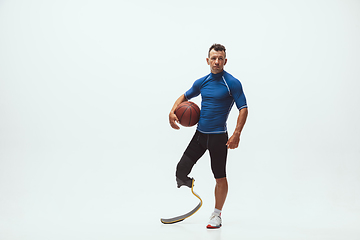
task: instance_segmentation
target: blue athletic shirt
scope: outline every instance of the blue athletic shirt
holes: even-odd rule
[[[189,100],[201,94],[202,99],[201,106],[200,118],[198,123],[197,130],[203,133],[212,134],[227,132],[226,122],[229,114],[234,102],[239,110],[247,107],[246,99],[240,81],[225,71],[217,74],[211,73],[195,81],[192,87],[184,94],[187,100]]]

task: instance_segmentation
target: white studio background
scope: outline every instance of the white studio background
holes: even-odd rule
[[[172,2],[168,1],[62,0],[44,1],[0,0],[0,240],[55,239],[316,239],[360,239],[360,129],[360,93],[360,2],[347,0],[311,1],[190,1]],[[197,180],[196,191],[205,200],[202,209],[188,220],[176,225],[163,226],[158,219],[190,210],[197,203],[186,189],[177,189],[174,176],[175,167],[192,135],[195,128],[171,129],[168,123],[168,113],[175,100],[189,88],[195,80],[209,73],[205,60],[208,49],[213,42],[226,45],[228,61],[226,70],[241,80],[249,104],[249,117],[243,132],[239,149],[230,151],[228,164],[229,194],[223,213],[224,227],[218,232],[205,231],[205,225],[213,209],[213,180],[206,154],[195,166],[192,175]],[[230,134],[234,130],[237,114],[235,107],[228,120]],[[200,98],[192,100],[200,105]]]

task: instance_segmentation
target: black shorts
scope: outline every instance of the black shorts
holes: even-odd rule
[[[226,165],[227,153],[228,149],[226,144],[228,140],[228,133],[212,134],[206,134],[196,131],[192,139],[184,153],[188,157],[195,163],[200,159],[207,150],[209,150],[211,162],[211,167],[213,174],[216,179],[226,177]]]

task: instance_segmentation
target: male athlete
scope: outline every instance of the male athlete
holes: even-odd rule
[[[247,118],[248,113],[246,99],[240,81],[235,78],[230,74],[223,70],[227,62],[225,46],[218,44],[213,44],[210,48],[208,54],[207,63],[210,67],[211,73],[195,81],[191,88],[177,99],[169,115],[169,121],[172,128],[179,129],[178,120],[174,112],[179,104],[201,94],[202,99],[200,117],[195,134],[189,144],[177,166],[176,173],[176,179],[178,187],[185,185],[191,188],[192,180],[188,176],[193,166],[204,153],[209,150],[211,161],[211,166],[213,174],[216,180],[215,193],[215,208],[210,218],[207,228],[219,228],[222,226],[221,213],[228,191],[228,185],[226,175],[226,162],[228,149],[234,149],[238,147],[240,140],[240,135]],[[229,113],[234,103],[234,101],[239,111],[239,115],[237,119],[237,124],[234,132],[230,138],[228,138],[226,123]]]

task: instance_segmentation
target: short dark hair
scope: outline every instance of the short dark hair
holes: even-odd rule
[[[216,44],[216,43],[212,45],[209,49],[208,56],[210,56],[210,52],[213,48],[215,51],[224,51],[225,53],[225,57],[226,55],[226,50],[225,46],[224,46],[220,44]]]

